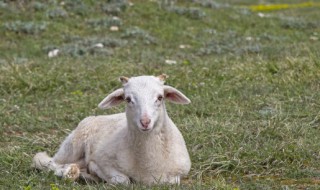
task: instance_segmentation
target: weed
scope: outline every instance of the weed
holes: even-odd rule
[[[110,18],[106,18],[96,19],[88,20],[87,22],[88,24],[96,29],[105,28],[110,28],[112,26],[121,26],[122,24],[122,22],[120,18],[116,17],[112,17]]]
[[[47,9],[47,5],[43,3],[39,2],[35,1],[37,2],[33,2],[32,1],[31,6],[35,11],[42,11],[46,9]]]
[[[226,8],[230,7],[230,5],[226,3],[220,3],[216,1],[210,0],[196,0],[195,3],[202,5],[200,6],[216,9]]]
[[[93,7],[91,7],[84,2],[86,1],[78,0],[65,0],[67,1],[62,1],[64,2],[64,6],[63,6],[67,11],[75,14],[81,16],[88,16],[92,10]]]
[[[48,45],[44,47],[43,46],[43,51],[47,53],[55,49],[58,49],[60,55],[72,56],[75,57],[89,55],[93,55],[108,56],[113,54],[113,50],[111,48],[121,47],[122,46],[126,44],[128,42],[118,39],[108,38],[88,37],[84,38],[80,37],[74,37],[76,36],[70,37],[68,36],[64,39],[67,43],[61,46],[52,45]]]
[[[48,24],[44,22],[40,23],[31,22],[13,21],[15,22],[8,22],[4,24],[4,26],[6,30],[20,34],[29,34],[33,35],[38,34],[42,32],[46,29],[47,25]]]
[[[189,18],[196,19],[200,19],[206,16],[205,12],[200,9],[193,7],[189,8],[173,6],[174,7],[169,7],[168,6],[167,11],[175,13],[181,15],[183,15]]]
[[[118,14],[119,16],[121,12],[125,11],[128,5],[128,4],[127,0],[119,0],[121,1],[116,0],[112,0],[107,3],[105,3],[102,5],[102,9],[105,13],[117,16]]]
[[[225,54],[229,53],[239,55],[246,55],[252,53],[260,53],[261,51],[261,46],[258,42],[253,41],[251,37],[247,39],[238,35],[233,31],[229,31],[226,33],[217,35],[214,39],[206,44],[205,47],[199,49],[199,50],[198,54],[202,55],[217,54]]]
[[[294,19],[286,19],[288,20],[283,20],[281,26],[286,29],[302,30],[305,29],[314,29],[318,27],[316,23],[312,22],[308,22],[300,20]]]
[[[65,18],[69,15],[68,14],[64,9],[60,8],[56,8],[51,10],[50,9],[47,13],[47,16],[52,19],[55,18]]]
[[[8,6],[8,4],[2,1],[0,1],[0,8],[7,8]]]
[[[147,32],[145,30],[141,29],[138,27],[134,27],[125,30],[121,37],[125,39],[138,39],[142,40],[145,44],[152,44],[156,43],[156,39]],[[132,42],[135,43],[137,42]]]

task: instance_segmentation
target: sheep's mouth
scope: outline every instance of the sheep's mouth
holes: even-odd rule
[[[144,128],[140,130],[143,131],[144,131],[144,132],[152,130],[149,128]]]

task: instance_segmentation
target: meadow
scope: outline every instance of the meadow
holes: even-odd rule
[[[12,1],[0,0],[0,185],[0,189],[49,189],[53,190],[72,189],[213,189],[245,190],[252,189],[266,190],[273,189],[320,189],[320,3],[298,0],[263,0],[258,2],[251,0],[190,0],[173,2],[149,0],[118,1],[114,0],[103,1],[87,0]],[[52,172],[40,172],[30,167],[32,158],[38,151],[47,151],[51,156],[55,153],[63,139],[72,131],[83,118],[92,115],[110,114],[124,111],[124,105],[108,110],[98,110],[97,105],[107,94],[120,87],[118,76],[158,75],[162,73],[169,75],[166,83],[177,88],[190,98],[191,104],[182,106],[167,103],[168,112],[184,136],[192,162],[192,169],[179,186],[159,185],[148,187],[138,184],[128,186],[88,183],[81,181],[73,182],[56,177]]]

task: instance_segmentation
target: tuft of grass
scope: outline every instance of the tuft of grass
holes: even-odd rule
[[[106,13],[112,15],[120,15],[121,13],[122,12],[126,10],[128,6],[128,1],[126,0],[112,0],[107,3],[104,3],[102,6],[102,10]]]
[[[189,18],[194,19],[200,19],[206,16],[205,12],[200,9],[193,7],[188,8],[182,7],[173,6],[166,9],[170,12],[173,12],[179,15],[183,15]]]
[[[44,52],[48,53],[49,52],[55,49],[59,49],[59,55],[64,56],[71,56],[76,57],[89,55],[104,56],[108,56],[112,54],[113,54],[113,49],[119,47],[123,46],[128,42],[120,39],[110,38],[88,37],[71,36],[67,36],[66,35],[65,40],[66,43],[60,46],[56,45],[50,45],[43,47]]]
[[[64,9],[60,8],[54,8],[56,9],[48,10],[47,15],[48,17],[52,19],[57,18],[64,18],[68,17],[68,14]]]
[[[112,26],[121,26],[122,24],[122,22],[120,18],[116,17],[112,17],[110,18],[104,18],[88,20],[87,22],[88,24],[96,29],[105,28],[103,29],[107,28],[107,29],[111,27]]]
[[[29,34],[34,35],[38,34],[42,32],[46,29],[47,25],[47,24],[43,22],[44,23],[27,22],[23,22],[19,20],[16,20],[18,21],[4,23],[4,25],[5,29],[11,32],[14,32],[20,34]]]
[[[124,32],[121,37],[125,39],[129,38],[134,39],[141,39],[144,43],[145,44],[154,44],[156,43],[156,39],[147,32],[145,30],[141,29],[138,27],[132,27],[134,28],[129,28],[126,30]],[[135,40],[134,43],[136,42]]]

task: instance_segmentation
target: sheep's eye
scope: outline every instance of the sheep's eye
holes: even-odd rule
[[[130,97],[126,97],[128,98],[125,98],[125,100],[127,103],[131,103],[132,101]]]
[[[163,99],[163,96],[158,96],[157,100],[160,101],[164,100]]]

